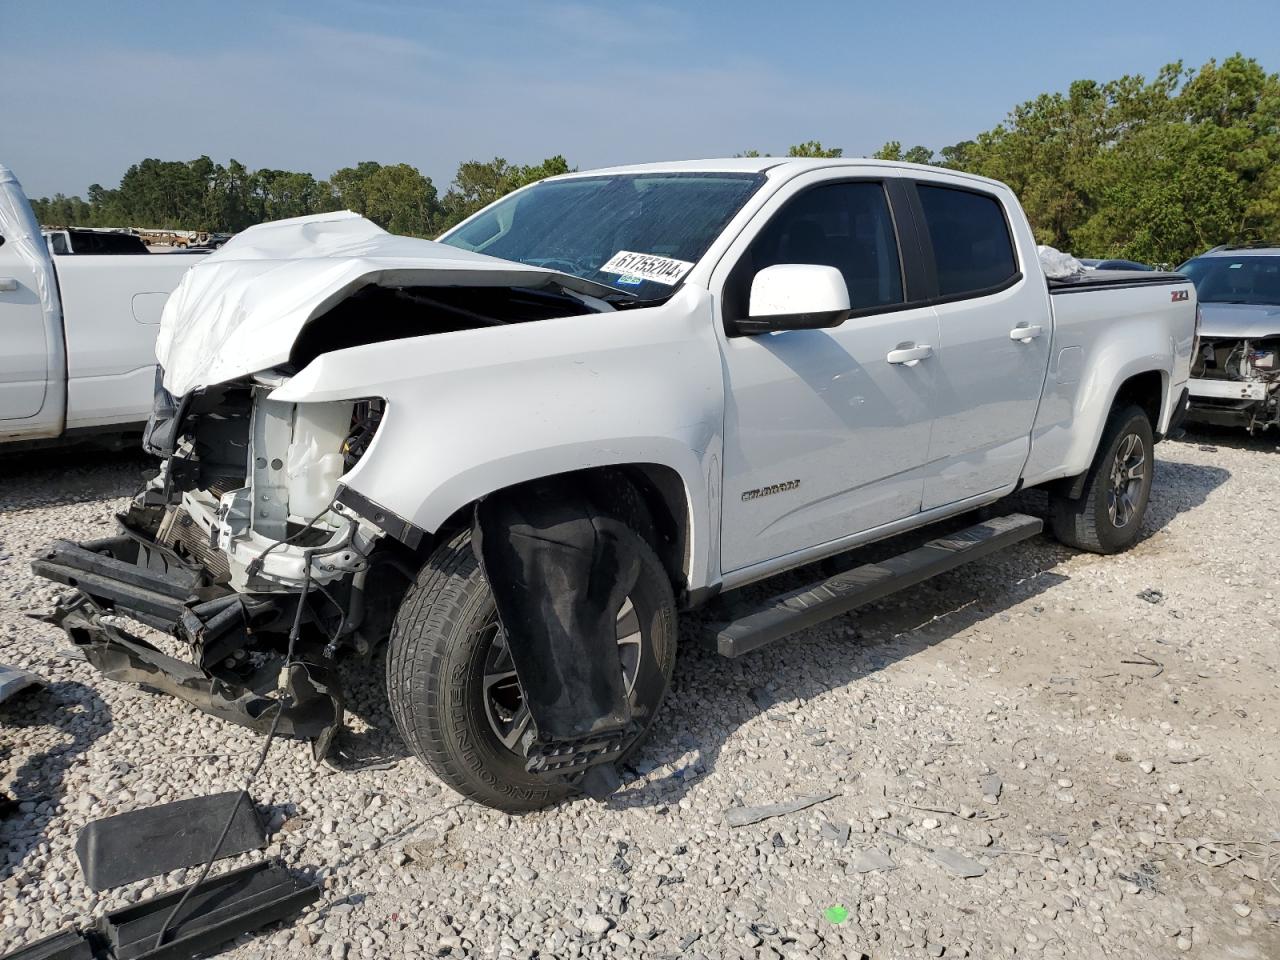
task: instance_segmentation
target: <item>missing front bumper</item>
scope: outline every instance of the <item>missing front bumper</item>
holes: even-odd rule
[[[280,712],[277,733],[313,741],[315,758],[323,758],[342,723],[344,707],[340,689],[325,664],[297,659],[284,668],[284,657],[269,651],[255,651],[252,659],[246,654],[259,628],[277,623],[296,609],[297,597],[257,598],[211,591],[199,573],[135,534],[80,544],[58,541],[32,562],[36,574],[75,588],[44,620],[62,628],[90,663],[110,679],[174,696],[212,715],[266,734]],[[192,651],[192,663],[173,657],[120,626],[122,616],[170,634]]]

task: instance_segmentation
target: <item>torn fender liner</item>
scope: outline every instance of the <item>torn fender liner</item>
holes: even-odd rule
[[[476,508],[472,543],[494,595],[499,618],[534,727],[524,742],[527,769],[534,773],[562,774],[616,759],[633,731],[618,652],[616,616],[640,574],[640,558],[622,535],[626,525],[602,512],[590,484],[572,476],[524,484],[485,498]]]
[[[127,812],[90,822],[80,830],[75,848],[86,882],[91,890],[98,891],[159,875],[178,868],[205,864],[233,810],[232,825],[219,849],[219,859],[264,847],[266,843],[265,831],[251,799],[240,790],[203,797],[198,797]]]
[[[84,598],[69,606],[59,605],[46,620],[63,628],[93,666],[110,679],[136,684],[148,690],[175,696],[212,715],[266,734],[271,727],[275,709],[281,702],[272,696],[277,680],[278,661],[265,665],[245,684],[222,679],[198,667],[169,656],[144,641],[105,621]],[[324,756],[343,719],[344,704],[336,685],[330,685],[322,667],[296,661],[288,666],[286,688],[288,702],[283,706],[277,732],[285,737],[314,738],[313,751],[317,759]]]

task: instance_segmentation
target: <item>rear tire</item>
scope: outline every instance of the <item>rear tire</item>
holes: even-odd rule
[[[1100,554],[1109,554],[1128,550],[1139,538],[1152,486],[1154,441],[1151,424],[1145,411],[1134,404],[1114,411],[1108,421],[1094,461],[1086,475],[1083,492],[1078,499],[1053,493],[1050,498],[1052,531],[1057,539],[1068,546]]]
[[[472,550],[470,531],[463,531],[437,548],[422,568],[401,605],[391,633],[387,663],[387,689],[392,715],[406,743],[447,785],[469,799],[508,812],[523,812],[551,805],[576,794],[575,788],[528,773],[518,749],[504,744],[491,698],[497,685],[486,686],[498,637],[493,595]],[[642,636],[630,679],[631,713],[642,729],[623,754],[623,760],[644,739],[665,697],[674,668],[677,637],[676,610],[672,588],[660,560],[644,539],[632,532],[641,561],[640,576],[629,597]],[[509,683],[503,695],[509,697],[513,692]]]

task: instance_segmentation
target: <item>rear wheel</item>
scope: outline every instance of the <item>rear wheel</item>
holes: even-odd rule
[[[423,567],[401,605],[391,636],[387,664],[388,695],[395,723],[411,749],[449,786],[476,802],[512,812],[536,809],[572,796],[574,788],[527,773],[518,743],[531,721],[497,615],[492,593],[472,550],[470,532],[463,532],[438,548]],[[643,739],[665,696],[674,667],[677,635],[675,604],[671,586],[659,559],[639,534],[630,533],[641,559],[641,572],[618,613],[617,638],[625,688],[640,732],[627,749],[628,754]]]
[[[1051,524],[1055,537],[1067,545],[1101,554],[1120,552],[1132,546],[1140,535],[1152,485],[1154,440],[1150,421],[1141,407],[1129,406],[1114,411],[1105,431],[1094,462],[1087,473],[1082,494],[1078,499],[1059,494],[1051,496]]]

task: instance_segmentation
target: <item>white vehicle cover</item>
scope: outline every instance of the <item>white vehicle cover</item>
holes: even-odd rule
[[[37,293],[48,322],[48,329],[61,329],[62,322],[60,301],[52,261],[44,238],[21,186],[13,172],[0,163],[0,233],[6,244],[12,246],[33,271]]]
[[[342,211],[265,223],[245,230],[191,268],[165,305],[156,350],[167,390],[174,396],[270,368],[286,361],[296,337],[308,321],[364,286],[460,285],[541,287],[553,281],[580,292],[599,295],[610,288],[548,269],[511,262],[432,241],[392,235],[354,212]]]

